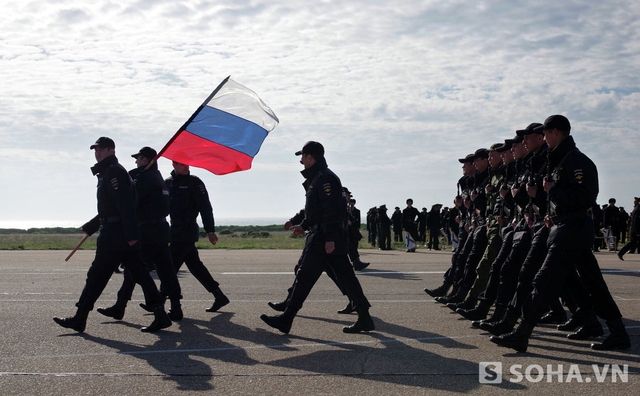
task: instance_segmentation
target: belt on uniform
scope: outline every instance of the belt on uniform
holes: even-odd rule
[[[110,223],[116,223],[121,221],[119,220],[121,220],[119,216],[116,216],[114,217],[100,218],[99,220],[101,225],[107,224]]]
[[[164,218],[159,218],[155,219],[149,219],[139,220],[138,223],[139,225],[154,224],[162,223],[166,222],[166,219]]]
[[[315,224],[310,227],[307,231],[310,233],[316,232],[318,230],[323,228],[323,226],[320,222],[319,224]]]
[[[587,212],[571,212],[569,213],[563,214],[561,215],[551,216],[553,223],[559,225],[569,220],[574,220],[583,219],[587,216]]]
[[[171,219],[171,221],[170,222],[172,226],[186,224],[191,224],[196,222],[196,220],[194,219],[190,219],[190,218],[188,219]]]

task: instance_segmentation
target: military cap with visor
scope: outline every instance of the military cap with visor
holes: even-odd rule
[[[542,125],[535,128],[535,129],[540,131],[556,129],[566,132],[570,132],[571,126],[569,120],[565,117],[561,115],[552,115],[547,118]]]
[[[296,152],[295,155],[298,156],[305,154],[312,155],[324,156],[324,149],[323,145],[318,142],[313,141],[309,141],[303,146],[302,150]]]
[[[536,129],[541,126],[543,125],[539,123],[532,123],[529,125],[524,129],[520,130],[516,130],[516,134],[519,136],[523,136],[535,133],[539,134],[543,134],[543,133],[542,129]]]
[[[140,155],[146,158],[151,161],[152,160],[156,157],[157,153],[153,148],[146,146],[142,148],[141,148],[139,152],[135,154],[133,154],[130,156],[137,159]]]
[[[92,150],[96,148],[96,147],[105,148],[110,148],[115,149],[115,144],[114,142],[111,138],[107,137],[101,137],[97,139],[97,140],[94,144],[90,146],[90,150]]]

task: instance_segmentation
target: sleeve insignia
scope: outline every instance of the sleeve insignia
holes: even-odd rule
[[[332,190],[331,188],[331,184],[329,183],[325,183],[323,186],[323,190],[326,195],[330,195]]]
[[[581,169],[577,169],[574,171],[574,175],[575,179],[578,183],[582,183],[583,179],[584,179],[583,170]]]
[[[205,184],[200,184],[198,185],[199,191],[202,193],[200,194],[204,194],[206,193],[206,189],[204,185]]]
[[[114,190],[118,190],[119,186],[119,183],[118,178],[112,178],[110,182],[111,186]]]

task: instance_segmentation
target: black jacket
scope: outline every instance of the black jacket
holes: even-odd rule
[[[598,176],[595,164],[585,155],[577,149],[573,137],[569,136],[549,153],[549,163],[552,180],[557,184],[549,190],[550,214],[554,224],[550,232],[549,240],[550,246],[560,246],[564,248],[593,248],[594,232],[593,219],[587,211],[594,205],[599,191]]]
[[[140,240],[136,216],[136,193],[131,179],[128,173],[118,162],[116,156],[112,155],[95,164],[91,169],[98,179],[97,190],[97,204],[98,214],[91,220],[81,227],[89,236],[99,230],[101,231],[97,240],[97,250],[120,250],[139,249],[139,243],[130,248],[128,241]]]
[[[169,193],[164,180],[158,168],[157,163],[153,163],[149,168],[145,170],[146,166],[142,166],[128,172],[133,179],[138,199],[137,212],[137,216],[141,237],[142,244],[165,244],[169,243],[169,228],[166,222],[166,218],[169,214],[169,208],[170,204]]]
[[[346,254],[347,249],[346,242],[345,220],[347,215],[346,198],[343,193],[340,179],[329,169],[325,159],[321,158],[312,166],[300,172],[305,179],[303,184],[306,194],[306,199],[304,213],[306,218],[299,224],[306,230],[313,231],[315,235],[316,241],[323,244],[331,241],[335,242],[335,254]]]
[[[166,179],[165,183],[169,191],[170,205],[171,233],[171,242],[197,242],[199,235],[199,228],[196,220],[199,214],[201,218],[204,228],[207,233],[215,232],[215,224],[213,211],[205,185],[198,177],[191,175],[178,175],[172,170],[170,178]]]

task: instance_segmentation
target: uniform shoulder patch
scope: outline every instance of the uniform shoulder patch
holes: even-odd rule
[[[584,179],[583,169],[582,171],[582,169],[575,169],[574,172],[574,177],[577,182],[581,184]]]
[[[324,192],[326,195],[330,195],[332,191],[331,183],[325,183],[322,188]]]
[[[112,178],[110,182],[112,189],[117,190],[118,190],[119,186],[119,182],[118,178]]]

